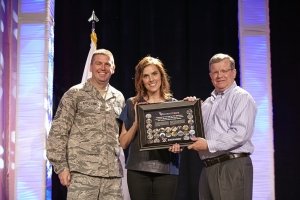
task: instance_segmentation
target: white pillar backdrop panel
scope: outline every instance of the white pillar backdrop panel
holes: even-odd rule
[[[49,0],[48,3],[49,17],[50,15],[52,20],[51,20],[48,25],[49,30],[48,47],[48,80],[47,78],[48,84],[48,95],[46,100],[45,98],[46,104],[47,114],[46,118],[45,125],[47,132],[47,137],[50,130],[52,120],[53,112],[52,114],[53,98],[53,86],[54,66],[54,1],[56,0]],[[46,164],[46,200],[51,200],[52,198],[52,168],[49,161],[47,159]],[[45,156],[45,160],[46,158],[46,148],[44,154]]]
[[[16,199],[24,200],[28,199],[33,200],[45,199],[46,195],[46,167],[45,146],[47,134],[49,127],[49,117],[52,113],[52,101],[53,53],[52,40],[53,34],[53,14],[51,17],[53,5],[52,1],[20,0],[19,3],[18,44],[17,84],[16,111],[16,146],[15,169],[15,194]]]
[[[241,85],[252,94],[257,104],[258,109],[253,140],[255,146],[255,150],[252,156],[254,168],[254,178],[253,199],[271,200],[275,199],[274,184],[274,157],[273,134],[272,92],[271,83],[270,56],[270,49],[268,7],[268,0],[239,0],[239,29],[240,51],[240,69]]]

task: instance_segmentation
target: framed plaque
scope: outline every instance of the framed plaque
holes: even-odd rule
[[[177,143],[182,146],[186,146],[192,143],[191,137],[204,137],[203,124],[201,109],[201,102],[198,98],[196,101],[177,101],[160,103],[150,104],[139,104],[137,107],[137,113],[140,133],[139,137],[140,147],[140,151],[147,150],[160,149],[169,148],[173,144]]]

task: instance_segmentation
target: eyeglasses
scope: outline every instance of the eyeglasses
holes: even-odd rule
[[[229,69],[224,69],[212,72],[209,73],[212,74],[214,76],[216,76],[220,74],[220,75],[225,74],[226,74],[230,71],[234,69],[231,68]]]

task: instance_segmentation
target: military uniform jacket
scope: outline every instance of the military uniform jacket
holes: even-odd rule
[[[109,85],[105,100],[103,99],[99,91],[88,81],[85,83],[74,86],[67,91],[63,96],[60,102],[51,127],[47,141],[47,157],[53,166],[56,173],[59,173],[67,168],[71,171],[89,175],[103,177],[122,177],[123,173],[121,163],[119,159],[120,149],[118,138],[119,134],[119,125],[117,120],[124,106],[124,97],[122,93],[113,87]]]

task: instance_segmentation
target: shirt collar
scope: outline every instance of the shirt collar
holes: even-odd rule
[[[215,90],[212,91],[211,95],[215,98],[219,95],[224,95],[228,93],[234,88],[237,86],[236,81],[234,81],[229,88],[228,87],[225,91],[221,92],[218,92]]]

